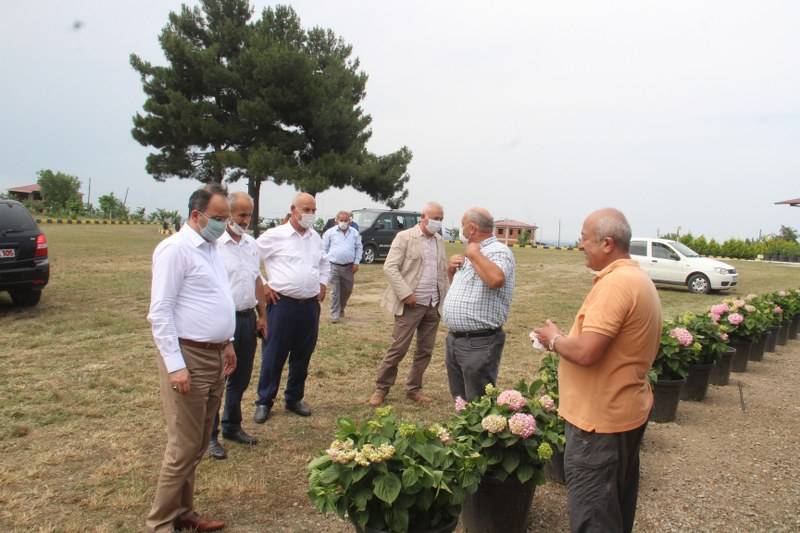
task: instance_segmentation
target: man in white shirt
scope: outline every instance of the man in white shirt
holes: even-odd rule
[[[346,305],[352,293],[354,282],[354,275],[358,271],[363,252],[361,237],[359,231],[351,226],[351,214],[346,211],[340,211],[337,215],[335,225],[323,233],[323,250],[331,265],[330,290],[330,302],[331,322],[336,323],[344,317]]]
[[[246,233],[251,221],[254,206],[252,198],[244,192],[234,192],[229,195],[231,216],[226,232],[216,242],[218,251],[225,265],[236,310],[236,324],[233,345],[237,359],[237,367],[227,381],[224,408],[221,420],[223,439],[254,446],[259,440],[242,430],[241,399],[250,382],[257,343],[257,332],[262,338],[266,337],[265,299],[260,272],[260,263],[255,239]],[[218,440],[220,420],[218,414],[214,420],[213,430],[208,450],[209,455],[216,459],[224,459],[227,455],[225,449]]]
[[[200,517],[193,509],[195,470],[202,459],[212,431],[213,420],[219,408],[225,377],[232,373],[236,365],[236,357],[232,344],[235,326],[235,308],[224,265],[216,250],[215,241],[224,233],[230,212],[226,191],[218,185],[211,185],[193,192],[189,200],[190,218],[179,232],[162,241],[154,251],[150,309],[148,315],[155,343],[160,353],[157,358],[160,380],[160,394],[167,427],[167,444],[157,484],[154,501],[146,522],[147,532],[171,532],[175,529],[191,528],[198,531],[215,531],[224,527],[224,522]]]
[[[284,396],[286,409],[302,416],[310,416],[311,411],[303,401],[305,384],[310,358],[316,346],[319,324],[320,304],[324,299],[330,274],[330,265],[323,252],[321,238],[313,228],[316,216],[315,197],[302,192],[294,198],[288,222],[265,232],[257,240],[260,257],[264,264],[267,277],[265,288],[269,334],[262,346],[262,361],[254,421],[261,424],[267,420],[279,388],[282,371],[288,358],[289,370]]]
[[[400,361],[404,358],[416,333],[417,344],[412,365],[406,383],[406,396],[412,401],[423,404],[429,403],[430,399],[422,393],[423,375],[431,359],[443,303],[449,286],[446,274],[447,263],[444,244],[440,234],[443,217],[443,208],[439,203],[429,202],[424,206],[420,223],[412,228],[400,232],[395,236],[383,268],[389,284],[383,296],[382,306],[394,315],[392,343],[379,367],[374,391],[368,402],[374,407],[381,405],[395,382]]]

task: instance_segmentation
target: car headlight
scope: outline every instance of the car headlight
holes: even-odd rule
[[[728,269],[726,268],[718,267],[714,269],[715,271],[716,272],[720,274],[728,274]]]

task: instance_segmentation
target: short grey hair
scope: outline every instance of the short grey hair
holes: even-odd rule
[[[352,213],[351,213],[348,211],[342,210],[337,213],[335,219],[335,220],[339,221],[338,220],[341,215],[347,215],[348,219],[352,219]]]
[[[466,211],[465,216],[467,220],[476,224],[478,228],[478,230],[484,233],[494,233],[494,220],[490,213],[484,209],[472,208]]]
[[[425,203],[422,209],[422,214],[426,216],[428,216],[428,212],[431,210],[435,209],[440,210],[444,212],[443,206],[442,205],[438,203],[433,201],[428,201],[430,202]]]
[[[248,194],[244,192],[236,191],[238,192],[233,192],[229,194],[228,199],[229,197],[229,204],[231,209],[234,209],[239,201],[246,199],[252,204],[254,204],[253,198]]]
[[[629,252],[632,233],[631,228],[626,218],[623,213],[615,209],[608,209],[601,212],[595,222],[595,231],[596,243],[606,238],[611,238],[614,242],[616,247],[625,252]]]

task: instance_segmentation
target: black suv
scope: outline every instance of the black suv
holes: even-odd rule
[[[48,245],[44,234],[40,231],[28,210],[18,202],[10,200],[0,200],[0,291],[8,291],[14,303],[21,306],[34,306],[39,302],[42,290],[49,281]]]
[[[392,241],[398,232],[411,228],[419,223],[422,213],[406,211],[371,209],[359,209],[352,212],[354,221],[358,224],[363,246],[363,263],[373,263],[376,259],[385,258],[388,254]]]

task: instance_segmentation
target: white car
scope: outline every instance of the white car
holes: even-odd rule
[[[631,258],[637,261],[643,270],[647,272],[654,283],[672,285],[686,285],[691,292],[706,294],[713,290],[723,290],[735,287],[738,282],[738,275],[735,268],[721,261],[701,256],[683,244],[672,240],[647,238],[633,238],[631,242],[630,251]]]

